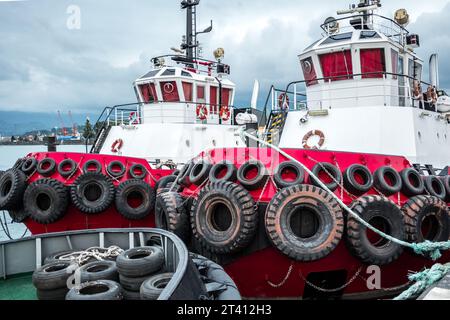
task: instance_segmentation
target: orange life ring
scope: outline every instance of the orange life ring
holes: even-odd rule
[[[111,147],[111,152],[116,153],[117,153],[122,149],[123,145],[123,141],[122,139],[119,139],[115,140]]]
[[[139,122],[138,117],[136,112],[131,112],[129,116],[130,125],[134,125],[139,124]]]
[[[198,106],[197,104],[196,112],[197,118],[200,120],[206,120],[208,115],[208,110],[206,106],[201,104],[199,104]]]
[[[305,135],[302,141],[302,145],[304,149],[317,149],[321,148],[324,144],[325,140],[325,136],[323,132],[319,130],[312,130]],[[310,146],[308,143],[309,139],[314,136],[318,136],[320,139],[317,146]]]
[[[222,106],[220,110],[220,117],[222,121],[227,121],[229,120],[231,116],[231,112],[229,107],[227,106]]]
[[[289,109],[289,101],[290,103],[289,96],[285,93],[281,93],[278,98],[278,107],[281,109],[285,109],[283,110]]]

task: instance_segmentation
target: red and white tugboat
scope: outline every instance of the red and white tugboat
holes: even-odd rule
[[[183,0],[180,7],[187,12],[187,30],[180,49],[171,49],[178,54],[160,56],[152,59],[153,68],[133,83],[138,102],[104,109],[96,125],[99,129],[90,154],[46,152],[30,154],[17,162],[13,169],[3,174],[0,183],[0,209],[9,211],[14,220],[25,223],[33,234],[62,231],[102,228],[139,227],[154,227],[153,211],[155,200],[156,185],[163,186],[174,178],[160,180],[203,150],[218,147],[245,147],[246,143],[239,138],[240,129],[252,123],[256,128],[257,118],[253,109],[234,109],[235,85],[228,77],[231,68],[223,63],[224,51],[221,47],[214,52],[215,62],[198,57],[197,35],[211,31],[213,25],[201,32],[196,31],[196,10],[199,0]]]
[[[437,55],[430,58],[431,81],[427,83],[422,80],[423,61],[413,51],[419,44],[419,36],[407,32],[408,15],[405,9],[397,11],[393,20],[373,13],[381,6],[381,2],[367,0],[337,14],[346,14],[342,19],[328,18],[322,26],[323,37],[302,52],[299,57],[305,80],[292,82],[283,90],[271,89],[266,108],[267,124],[254,141],[262,144],[257,148],[222,148],[203,152],[181,171],[176,192],[163,192],[158,196],[157,225],[175,232],[199,251],[219,261],[236,282],[244,297],[286,298],[331,296],[336,297],[370,298],[391,296],[407,288],[409,271],[419,271],[434,262],[403,245],[412,243],[448,241],[450,234],[449,205],[450,199],[450,115],[444,104],[437,77]],[[349,211],[357,215],[372,226],[396,239],[387,239],[370,230]],[[443,261],[448,261],[450,254],[444,253]]]
[[[16,168],[1,177],[0,202],[4,208],[16,211],[22,202],[32,217],[25,221],[33,233],[102,227],[126,227],[153,224],[153,216],[135,221],[137,211],[144,215],[151,211],[142,208],[142,204],[155,203],[148,188],[160,190],[156,201],[156,226],[175,232],[194,250],[223,264],[244,297],[281,298],[334,296],[334,297],[373,298],[390,296],[406,287],[408,271],[418,271],[433,262],[398,243],[448,242],[449,234],[450,177],[448,163],[450,158],[450,125],[445,93],[438,87],[437,56],[430,58],[431,84],[421,81],[422,61],[413,51],[419,45],[419,35],[410,34],[405,28],[409,17],[404,9],[396,12],[394,20],[380,16],[373,12],[381,6],[380,1],[363,1],[340,14],[348,15],[339,19],[330,18],[322,25],[324,36],[299,56],[305,79],[289,84],[285,90],[272,88],[267,100],[265,123],[258,139],[241,132],[256,144],[252,148],[246,146],[238,131],[243,129],[222,118],[229,113],[213,108],[215,104],[223,105],[221,96],[233,100],[233,85],[209,74],[215,63],[208,64],[205,76],[195,68],[201,62],[188,52],[195,44],[189,34],[183,48],[187,50],[187,56],[176,56],[175,61],[182,62],[183,68],[169,67],[160,59],[155,60],[156,70],[135,82],[140,109],[126,110],[110,109],[104,123],[114,125],[110,130],[107,125],[92,150],[108,154],[31,154],[21,168],[29,175],[26,177]],[[175,178],[160,180],[160,188],[156,188],[155,180],[169,172],[156,170],[162,164],[180,163],[192,157]],[[45,213],[54,211],[66,215],[56,223],[42,224]],[[367,223],[394,238],[387,239],[367,230],[351,211]],[[199,148],[192,147],[198,131],[212,132]],[[198,1],[182,1],[191,18]],[[43,157],[57,161],[59,169],[57,173],[47,167]],[[83,179],[97,174],[95,188],[86,188]],[[254,122],[254,115],[242,114],[242,123]],[[71,186],[71,204],[63,185]],[[39,172],[28,171],[37,159]],[[177,138],[171,144],[165,143],[172,132]],[[78,168],[102,172],[101,173],[80,173]],[[121,153],[145,158],[121,158]],[[188,149],[178,159],[176,150]],[[165,118],[176,119],[166,128]],[[224,135],[222,140],[215,140],[217,131]],[[141,165],[141,170],[130,170],[132,165]],[[193,102],[179,102],[188,99],[192,92]],[[225,67],[219,62],[215,66],[224,71]],[[103,213],[95,214],[114,201]],[[155,149],[143,151],[147,144]],[[105,206],[91,204],[99,200]],[[448,261],[448,252],[441,258]],[[140,209],[127,211],[122,208]]]

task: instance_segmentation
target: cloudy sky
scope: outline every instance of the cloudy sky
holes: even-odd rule
[[[70,109],[75,113],[91,112],[95,108],[101,109],[108,105],[130,102],[135,99],[131,84],[135,78],[146,73],[150,66],[151,56],[168,53],[170,47],[179,45],[185,29],[185,14],[180,10],[179,0],[44,0],[10,1],[0,0],[0,111],[19,110],[34,112],[51,112]],[[269,85],[274,82],[281,85],[301,78],[297,57],[301,50],[320,37],[320,24],[326,17],[334,15],[336,10],[346,8],[351,1],[343,0],[322,0],[318,1],[300,0],[201,0],[198,25],[200,29],[209,25],[209,19],[214,20],[214,32],[201,37],[205,59],[211,57],[210,53],[217,47],[224,47],[226,52],[226,62],[232,65],[232,78],[238,85],[238,104],[243,105],[249,102],[254,79],[258,79],[262,85],[262,94],[266,94]],[[450,61],[444,61],[450,51],[450,0],[393,0],[384,2],[381,13],[391,17],[396,8],[406,7],[411,16],[410,30],[421,35],[422,48],[418,51],[426,61],[432,52],[440,53],[442,87],[450,88]],[[69,29],[70,21],[72,4],[78,7],[81,15],[80,29]]]

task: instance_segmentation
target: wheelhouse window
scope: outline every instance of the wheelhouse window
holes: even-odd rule
[[[353,33],[349,32],[351,33],[345,33],[334,35],[333,35],[329,37],[320,44],[322,45],[332,44],[336,43],[351,40],[352,38]]]
[[[204,103],[206,102],[205,91],[205,87],[200,85],[197,85],[197,102]]]
[[[353,79],[353,71],[351,51],[346,49],[345,51],[336,52],[325,54],[319,56],[320,61],[323,75],[323,77],[331,80],[332,81],[338,81],[342,80]]]
[[[304,78],[306,82],[306,86],[309,86],[314,85],[318,83],[317,79],[317,75],[314,67],[313,62],[311,57],[301,60],[301,65],[304,76]]]
[[[155,88],[155,85],[152,83],[148,84],[139,85],[139,89],[144,103],[148,103],[157,102],[157,96]]]
[[[167,69],[160,75],[163,76],[174,76],[175,74],[175,69]]]
[[[217,114],[218,112],[217,108],[218,98],[218,87],[214,86],[210,86],[210,113],[213,114]]]
[[[222,88],[222,95],[221,93],[222,105],[225,106],[229,106],[231,103],[231,94],[232,90],[227,88]]]
[[[179,97],[177,85],[175,81],[169,81],[165,82],[161,82],[161,89],[163,97],[164,102],[180,102]]]
[[[188,82],[182,82],[183,89],[185,100],[185,102],[192,102],[193,100],[193,84]]]
[[[380,48],[374,49],[360,49],[361,71],[363,79],[370,78],[382,78],[384,73],[386,70],[385,56],[384,49]]]
[[[360,39],[378,39],[382,37],[375,31],[361,31],[360,35]]]

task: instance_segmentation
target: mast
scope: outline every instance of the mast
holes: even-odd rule
[[[181,0],[181,8],[186,10],[186,34],[184,43],[182,45],[182,49],[186,49],[186,58],[190,60],[194,60],[197,56],[197,49],[198,45],[197,41],[196,22],[196,6],[200,4],[200,0]]]

